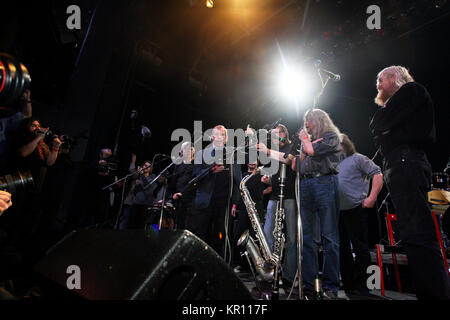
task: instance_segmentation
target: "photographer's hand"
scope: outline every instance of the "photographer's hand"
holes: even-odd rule
[[[39,128],[34,131],[35,135],[35,138],[26,144],[22,146],[17,149],[17,152],[20,157],[26,157],[33,153],[36,148],[39,144],[41,140],[45,137],[45,135],[49,129],[50,128]]]
[[[42,140],[45,136],[46,134],[49,130],[49,128],[40,128],[36,130],[36,138],[39,138],[37,139]]]
[[[53,136],[52,144],[52,148],[51,152],[47,157],[46,161],[48,166],[52,166],[56,161],[58,155],[59,149],[62,143],[61,142],[58,137],[57,135]]]
[[[8,209],[12,204],[11,198],[11,194],[5,191],[0,191],[0,216],[2,215],[4,211]]]
[[[60,139],[55,135],[53,138],[52,143],[54,152],[55,151],[59,151],[59,149],[62,143]]]

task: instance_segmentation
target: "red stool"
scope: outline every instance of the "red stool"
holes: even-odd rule
[[[394,247],[398,246],[396,245],[394,238],[392,226],[392,222],[397,220],[396,214],[392,214],[388,212],[386,214],[386,220],[388,233],[389,241],[390,246]],[[377,259],[378,265],[380,269],[380,274],[381,294],[385,297],[384,278],[382,264],[382,260],[381,253],[382,249],[384,252],[384,245],[383,247],[378,244],[376,245],[377,253]],[[394,268],[396,280],[397,284],[398,292],[402,292],[401,282],[400,279],[398,265],[396,252],[392,251],[392,257]]]
[[[435,225],[436,231],[437,236],[441,251],[444,262],[444,264],[449,275],[450,276],[449,266],[448,265],[444,247],[439,226],[436,215],[434,210],[431,211],[433,219]]]
[[[436,215],[434,210],[431,212],[435,226],[437,238],[439,243],[442,255],[446,269],[450,277],[450,273],[448,265],[441,235]],[[380,276],[381,293],[384,297],[385,295],[384,280],[382,260],[381,252],[385,252],[385,247],[379,244],[376,245],[377,255],[377,260],[380,271]],[[395,247],[397,246],[394,239],[392,225],[392,221],[396,221],[396,214],[386,213],[386,220],[389,240],[390,246]],[[392,256],[395,273],[397,284],[398,289],[401,294],[402,291],[397,260],[396,254],[393,250]]]

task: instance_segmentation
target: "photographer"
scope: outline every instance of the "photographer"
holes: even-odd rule
[[[98,169],[97,171],[99,175],[104,176],[109,176],[110,172],[110,167],[108,166],[109,162],[107,159],[108,159],[112,156],[112,152],[111,149],[107,148],[103,148],[105,149],[101,149],[99,154]]]
[[[33,118],[23,120],[19,127],[17,146],[17,153],[19,157],[18,166],[23,169],[28,169],[32,171],[38,192],[41,192],[48,166],[52,166],[56,161],[61,144],[61,142],[56,135],[52,136],[51,141],[51,146],[48,146],[43,140],[50,128],[42,128],[38,120]]]
[[[118,185],[115,185],[107,189],[103,190],[103,188],[113,183],[116,177],[117,167],[117,162],[114,160],[112,152],[110,148],[103,148],[99,151],[98,158],[94,160],[88,165],[86,179],[80,187],[87,192],[87,212],[82,212],[78,223],[83,227],[101,224],[108,222],[108,219],[111,219],[114,207],[115,195]]]
[[[59,135],[59,138],[62,143],[56,161],[52,166],[48,168],[45,185],[47,186],[47,200],[45,206],[46,218],[44,222],[47,230],[46,234],[51,238],[57,238],[66,232],[66,228],[70,228],[69,223],[70,223],[68,209],[64,205],[72,195],[72,186],[74,183],[74,177],[76,170],[75,165],[71,158],[71,152],[75,143],[73,139],[64,135]]]
[[[16,204],[13,224],[15,232],[15,238],[18,242],[17,245],[24,254],[25,258],[32,262],[39,258],[42,253],[47,249],[47,244],[44,240],[45,232],[45,219],[48,214],[47,208],[45,207],[47,203],[53,203],[54,199],[49,201],[47,198],[48,194],[47,183],[45,183],[48,167],[52,166],[56,161],[61,143],[57,136],[50,136],[50,146],[43,141],[49,128],[42,128],[38,120],[34,118],[29,118],[23,120],[19,126],[16,138],[15,148],[17,169],[21,171],[31,171],[34,182],[34,188],[15,194]]]

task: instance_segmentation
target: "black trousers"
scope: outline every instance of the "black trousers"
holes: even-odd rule
[[[225,213],[227,202],[227,198],[219,199],[215,199],[213,198],[207,208],[195,208],[191,214],[188,214],[186,223],[187,225],[187,229],[203,240],[217,252],[220,256],[224,257],[225,233]]]
[[[384,176],[388,190],[395,208],[399,235],[406,252],[416,294],[419,299],[450,299],[450,286],[448,273],[445,267],[438,243],[433,220],[427,200],[427,193],[430,187],[431,177],[431,167],[423,151],[408,148],[392,151],[384,162]]]
[[[183,199],[178,201],[177,200],[176,206],[175,219],[176,229],[185,229],[187,228],[186,224],[187,216],[192,216],[192,212],[194,209],[194,199]]]
[[[133,229],[142,229],[145,227],[146,219],[146,214],[148,207],[148,205],[133,204],[131,207],[131,210],[129,219],[128,224],[128,228]]]
[[[339,220],[340,252],[340,269],[344,290],[358,290],[367,294],[368,290],[366,283],[368,275],[366,270],[371,263],[368,240],[368,211],[360,206],[349,210],[341,210]],[[355,260],[353,257],[353,251],[355,254]]]

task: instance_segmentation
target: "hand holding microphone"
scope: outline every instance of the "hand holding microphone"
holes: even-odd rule
[[[35,130],[36,136],[40,138],[41,139],[43,139],[48,131],[49,131],[49,127],[45,128],[39,127],[41,128],[39,128]]]
[[[299,135],[299,139],[302,140],[309,140],[309,137],[307,132],[305,131],[307,130],[302,129],[301,131],[300,129]]]

